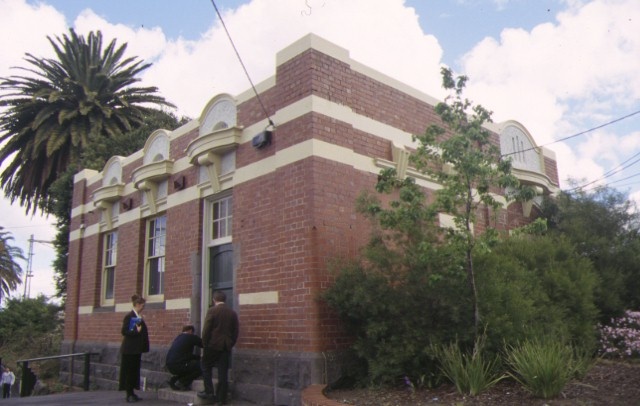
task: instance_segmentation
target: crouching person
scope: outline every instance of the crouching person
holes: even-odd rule
[[[166,356],[166,366],[169,372],[173,375],[170,379],[168,383],[171,388],[175,390],[190,390],[192,382],[199,377],[202,373],[200,358],[194,351],[195,347],[203,348],[203,346],[201,338],[195,334],[195,329],[193,325],[187,325],[182,328],[182,333],[175,338]]]

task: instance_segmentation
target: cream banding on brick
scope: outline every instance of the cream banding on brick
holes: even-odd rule
[[[239,294],[239,305],[250,305],[273,304],[277,304],[279,301],[279,295],[277,291],[270,291],[266,292],[259,292],[253,293]]]

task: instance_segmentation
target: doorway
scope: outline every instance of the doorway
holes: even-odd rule
[[[231,243],[209,247],[209,268],[208,281],[209,279],[208,289],[209,305],[211,305],[211,300],[214,291],[219,290],[223,291],[227,295],[226,304],[232,308],[235,308],[233,286],[233,249]]]

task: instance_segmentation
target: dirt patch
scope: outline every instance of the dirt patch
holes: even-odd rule
[[[535,398],[518,384],[505,379],[489,390],[475,397],[464,396],[457,393],[453,385],[444,385],[436,389],[418,389],[413,391],[409,389],[372,389],[332,390],[326,392],[326,396],[343,404],[363,406],[415,406],[428,405],[503,406],[508,405],[529,406],[610,405],[623,406],[640,405],[640,365],[621,362],[599,361],[588,373],[583,380],[571,382],[557,398],[547,400]]]

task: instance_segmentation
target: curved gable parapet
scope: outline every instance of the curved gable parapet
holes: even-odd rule
[[[113,156],[108,160],[103,169],[102,184],[103,187],[116,185],[122,183],[122,162],[123,157],[117,156]]]
[[[106,163],[102,173],[102,186],[94,191],[92,195],[93,205],[102,212],[102,218],[105,228],[111,230],[114,225],[114,219],[118,217],[119,209],[116,202],[120,200],[123,195],[124,189],[124,184],[122,180],[122,162],[123,158],[119,156],[113,156]]]
[[[153,132],[146,141],[143,151],[143,165],[152,164],[150,163],[169,160],[170,156],[170,148],[169,131],[162,129],[158,129]]]
[[[525,127],[521,124],[515,121],[508,121],[501,124],[502,129],[500,132],[500,144],[501,154],[505,157],[511,158],[512,168],[536,172],[544,174],[544,164],[540,157],[540,151],[533,138]]]
[[[211,99],[203,111],[199,120],[200,124],[199,135],[203,136],[223,129],[236,127],[237,123],[237,110],[235,98],[227,94],[220,94]]]
[[[552,179],[547,172],[545,162],[545,154],[543,148],[539,147],[529,132],[523,125],[516,121],[510,120],[497,125],[497,132],[500,138],[500,148],[502,156],[511,159],[512,167],[512,173],[524,184],[540,187],[543,194],[555,194],[558,188],[556,183]]]

